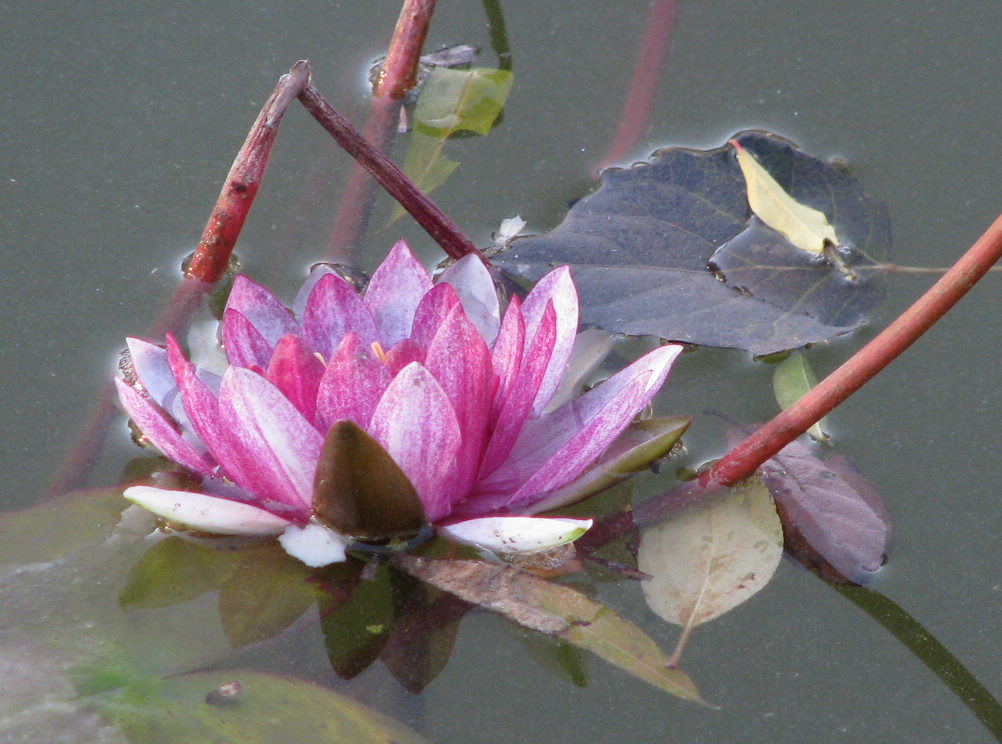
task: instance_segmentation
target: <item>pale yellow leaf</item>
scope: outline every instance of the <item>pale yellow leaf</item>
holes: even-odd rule
[[[757,161],[735,141],[729,142],[734,147],[738,163],[745,178],[748,201],[752,211],[769,227],[781,233],[799,250],[821,255],[826,244],[837,245],[838,241],[835,231],[823,213],[793,199]]]
[[[782,528],[768,489],[757,479],[735,488],[726,489],[680,511],[667,522],[642,531],[638,559],[639,569],[653,577],[643,583],[644,596],[650,608],[666,621],[680,625],[684,630],[672,659],[675,663],[692,628],[720,616],[748,599],[769,582],[781,558],[783,543]]]

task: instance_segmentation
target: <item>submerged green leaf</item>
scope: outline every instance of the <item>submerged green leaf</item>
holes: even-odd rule
[[[776,399],[780,407],[784,410],[792,405],[817,384],[817,380],[805,356],[799,352],[794,352],[776,366],[773,375],[773,388]],[[826,420],[824,416],[807,430],[811,437],[817,441],[823,441],[829,438],[823,428]]]
[[[308,567],[284,553],[273,541],[240,552],[242,559],[237,569],[220,588],[219,605],[222,628],[231,646],[237,647],[269,639],[284,630],[308,610],[314,602],[313,588],[306,582],[312,572]]]
[[[85,701],[119,729],[130,741],[148,744],[186,742],[210,742],[242,744],[269,743],[279,741],[342,744],[419,744],[423,739],[399,722],[332,690],[302,680],[254,671],[238,669],[180,675],[161,680],[152,678],[139,689],[131,685],[109,694],[93,696]]]
[[[484,135],[488,133],[501,112],[512,86],[513,77],[511,71],[483,68],[460,70],[434,66],[430,71],[415,108],[413,126],[403,168],[405,172],[421,191],[427,194],[444,182],[459,164],[441,154],[445,141],[458,132],[464,131]],[[390,224],[403,214],[403,209],[397,205],[390,220]]]
[[[56,560],[75,550],[94,545],[110,535],[119,521],[121,512],[130,505],[121,497],[122,489],[118,487],[73,492],[43,501],[28,508],[0,513],[0,566],[37,563]]]
[[[769,492],[760,481],[755,480],[735,488],[722,491],[678,511],[666,523],[643,530],[638,558],[638,567],[653,578],[643,583],[644,595],[649,607],[661,618],[684,628],[671,660],[677,661],[692,629],[698,625],[718,617],[750,598],[769,582],[782,556],[783,546],[782,526]]]
[[[154,545],[130,569],[126,583],[119,595],[120,605],[124,608],[153,608],[170,606],[192,600],[207,591],[218,589],[237,569],[241,559],[236,552],[223,551],[176,536],[171,536]]]
[[[548,581],[528,572],[511,567],[470,560],[436,560],[401,554],[393,558],[394,564],[412,575],[468,601],[500,614],[524,627],[547,634],[590,652],[646,682],[683,699],[704,703],[696,687],[683,671],[666,666],[668,659],[655,642],[640,629],[608,608],[569,587]]]

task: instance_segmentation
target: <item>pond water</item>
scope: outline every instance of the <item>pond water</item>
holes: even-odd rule
[[[234,153],[278,76],[299,58],[310,58],[315,82],[337,109],[360,126],[366,115],[365,69],[387,44],[399,9],[396,2],[372,2],[213,4],[210,16],[199,3],[118,4],[112,9],[50,2],[0,10],[6,87],[2,100],[3,307],[4,509],[24,508],[39,500],[77,437],[125,336],[143,334],[177,282],[179,259],[193,248]],[[990,741],[994,738],[952,691],[882,626],[815,577],[785,561],[766,590],[732,613],[693,632],[684,667],[719,711],[678,701],[595,659],[586,659],[587,683],[578,687],[546,661],[553,649],[486,612],[464,617],[448,665],[420,697],[405,694],[378,663],[349,683],[332,675],[317,628],[308,625],[283,640],[226,655],[218,628],[204,628],[205,665],[248,666],[323,682],[400,720],[437,742]],[[648,123],[630,158],[667,145],[716,147],[737,130],[760,127],[787,136],[817,158],[843,157],[871,195],[888,203],[900,265],[949,266],[998,214],[1002,109],[994,74],[1002,60],[1002,7],[971,0],[800,3],[681,1]],[[916,619],[992,694],[1002,695],[1002,509],[999,505],[999,317],[1002,277],[990,274],[952,313],[830,418],[836,447],[877,486],[895,521],[895,543],[889,564],[871,585]],[[433,199],[481,245],[503,219],[519,213],[534,232],[551,228],[592,185],[591,172],[612,140],[649,3],[501,2],[515,81],[500,124],[487,136],[451,140],[446,154],[462,164]],[[284,121],[267,177],[237,250],[246,270],[287,298],[326,244],[333,206],[349,162],[295,106]],[[765,420],[775,412],[767,369],[737,352],[703,350],[682,358],[657,403],[658,412],[697,414],[686,440],[690,465],[723,453],[722,424],[698,415],[712,407],[744,420]],[[907,307],[933,280],[923,275],[890,277],[888,296],[863,331],[809,352],[817,373],[826,373]],[[482,48],[480,63],[495,65],[484,8],[474,3],[439,3],[426,47],[465,42]],[[0,633],[29,632],[25,618],[68,611],[42,580],[30,599],[1,572]],[[651,614],[635,585],[602,585],[600,595],[669,650],[678,633]],[[368,269],[394,240],[403,236],[430,265],[442,256],[418,227],[404,219],[369,239],[359,260]],[[135,451],[119,419],[86,485],[115,484]],[[157,619],[154,610],[124,620],[158,624],[172,648],[206,609],[204,601]],[[112,603],[86,621],[88,638],[124,621]],[[156,674],[175,669],[164,655],[140,648],[138,664]],[[372,222],[382,225],[390,206],[384,198]]]

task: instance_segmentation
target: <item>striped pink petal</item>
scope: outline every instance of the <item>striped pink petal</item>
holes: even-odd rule
[[[578,328],[578,297],[568,267],[564,266],[553,270],[540,279],[526,298],[522,306],[522,311],[525,318],[527,337],[531,337],[548,303],[552,302],[557,318],[557,335],[546,374],[533,402],[533,414],[540,414],[556,390],[565,372],[573,347]]]
[[[402,370],[387,387],[372,417],[369,432],[396,462],[414,486],[424,506],[429,521],[439,520],[449,513],[451,505],[446,497],[443,484],[454,467],[461,440],[460,427],[448,397],[434,377],[421,365],[413,363]]]
[[[235,279],[227,301],[226,309],[234,310],[244,316],[272,347],[285,334],[298,332],[298,325],[290,312],[265,288],[242,275],[238,275]]]
[[[290,334],[282,337],[274,349],[265,376],[296,408],[307,421],[311,422],[315,419],[317,395],[320,382],[325,370],[323,362],[306,345],[299,337]]]
[[[154,403],[119,378],[115,381],[121,403],[130,417],[146,438],[162,453],[170,459],[195,472],[208,473],[214,467],[214,463],[206,457],[206,453],[198,450],[192,444],[185,440],[176,424],[166,418],[163,412]]]
[[[323,440],[319,433],[275,386],[253,371],[231,366],[222,377],[219,398],[219,414],[232,448],[241,457],[241,468],[250,482],[241,485],[251,492],[284,504],[308,511],[312,501],[313,479]]]
[[[317,404],[317,424],[320,431],[326,432],[338,419],[349,419],[361,428],[367,429],[378,402],[391,380],[391,375],[384,365],[374,356],[370,347],[362,344],[354,333],[348,332],[331,357],[319,385]]]
[[[494,471],[508,458],[528,416],[540,386],[548,369],[557,331],[556,315],[552,303],[548,303],[525,353],[518,373],[512,381],[499,410],[490,441],[480,466],[479,474],[482,479]]]
[[[405,242],[398,241],[373,274],[363,299],[376,323],[382,345],[387,348],[410,335],[415,310],[424,294],[433,287],[429,274],[414,257]]]
[[[305,307],[302,320],[303,338],[308,346],[323,355],[325,359],[329,358],[347,333],[353,331],[366,346],[379,339],[376,325],[370,312],[353,287],[341,277],[331,273],[320,278],[310,294]]]
[[[480,255],[468,255],[451,264],[437,279],[438,284],[448,283],[456,290],[468,317],[488,345],[493,343],[498,333],[500,321],[500,307],[497,291],[489,271]]]
[[[489,351],[479,332],[468,319],[462,306],[457,304],[441,325],[429,347],[425,363],[426,368],[441,386],[456,415],[461,437],[459,449],[456,456],[456,476],[447,484],[449,502],[465,494],[477,475],[486,444],[487,430],[485,422],[489,419],[494,389],[494,375]]]
[[[263,369],[267,367],[273,347],[249,319],[236,310],[229,308],[224,310],[222,326],[222,342],[229,364],[242,367],[255,367]]]

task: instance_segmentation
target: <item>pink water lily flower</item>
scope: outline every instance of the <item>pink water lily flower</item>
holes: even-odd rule
[[[495,287],[484,264],[474,255],[456,262],[434,282],[403,242],[398,242],[375,271],[363,295],[336,273],[314,272],[289,311],[269,292],[242,275],[236,278],[223,315],[220,335],[228,364],[221,374],[194,366],[170,335],[165,348],[136,338],[127,340],[131,365],[116,381],[122,405],[146,439],[166,456],[201,478],[198,492],[135,485],[124,496],[176,524],[215,534],[279,535],[285,549],[311,566],[344,559],[347,537],[317,520],[313,504],[315,474],[327,433],[338,421],[349,420],[382,446],[413,486],[428,520],[450,538],[494,549],[529,549],[575,539],[591,521],[521,517],[548,494],[578,478],[610,446],[662,386],[680,346],[658,347],[592,390],[552,411],[546,409],[564,374],[578,327],[578,300],[568,267],[559,267],[542,278],[522,302],[512,297],[502,317]]]

